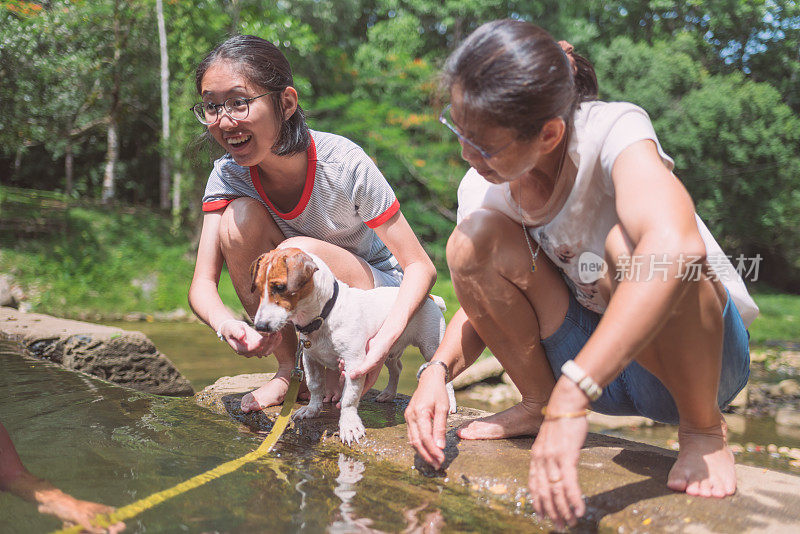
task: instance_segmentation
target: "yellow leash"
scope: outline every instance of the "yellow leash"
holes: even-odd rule
[[[291,412],[296,400],[300,383],[303,377],[303,372],[299,367],[299,357],[302,351],[302,344],[299,343],[296,358],[296,366],[292,373],[290,385],[286,394],[280,414],[268,435],[257,449],[239,458],[222,464],[217,467],[165,490],[161,491],[121,508],[109,514],[98,514],[91,522],[94,526],[107,528],[119,522],[127,520],[163,502],[232,472],[247,464],[256,460],[268,454],[274,446],[288,425]],[[79,525],[56,531],[55,534],[78,534],[84,529]]]

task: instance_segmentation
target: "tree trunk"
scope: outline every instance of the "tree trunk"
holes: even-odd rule
[[[167,42],[162,0],[157,0],[156,3],[160,53],[161,96],[162,128],[160,171],[160,208],[166,211],[170,206],[170,170],[171,166],[170,157],[170,117],[169,94],[169,72]],[[173,206],[173,213],[176,207]]]
[[[114,7],[113,29],[114,37],[114,47],[112,68],[113,72],[113,85],[111,93],[111,103],[109,112],[106,161],[101,198],[103,203],[108,203],[115,195],[115,170],[119,155],[118,138],[118,119],[121,85],[121,78],[120,65],[122,46],[122,37],[119,8],[119,0],[116,0]]]
[[[74,186],[73,166],[74,162],[73,141],[68,135],[65,151],[65,187],[67,196],[71,196]]]
[[[179,228],[180,224],[181,189],[181,181],[182,177],[180,172],[176,172],[174,176],[172,194],[172,214],[173,228]]]
[[[103,203],[107,203],[115,197],[115,169],[118,158],[118,147],[117,124],[116,117],[112,116],[109,121],[107,136],[107,152],[101,199]]]

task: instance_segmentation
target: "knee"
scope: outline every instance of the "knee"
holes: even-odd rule
[[[306,236],[297,236],[288,238],[281,242],[279,248],[285,249],[286,248],[299,248],[308,253],[314,254],[318,256],[322,256],[322,250],[326,243],[318,239]]]
[[[479,210],[472,213],[458,225],[449,238],[446,249],[446,254],[448,266],[453,275],[467,276],[483,272],[492,265],[491,260],[495,254],[498,244],[508,232],[509,219],[500,213],[488,210]]]
[[[239,197],[228,204],[223,213],[220,221],[219,232],[220,244],[224,250],[236,246],[242,245],[245,241],[252,242],[254,238],[273,228],[278,230],[266,208],[257,201],[248,197]]]

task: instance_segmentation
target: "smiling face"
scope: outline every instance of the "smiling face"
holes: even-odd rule
[[[277,138],[281,126],[275,115],[271,95],[252,100],[249,104],[249,114],[245,119],[234,120],[220,107],[217,121],[207,126],[210,134],[233,158],[237,164],[244,166],[255,166],[272,155],[271,149]],[[266,93],[267,89],[258,86],[250,81],[236,64],[225,60],[219,60],[211,65],[204,74],[201,86],[202,102],[207,103],[221,104],[230,97],[251,98]]]

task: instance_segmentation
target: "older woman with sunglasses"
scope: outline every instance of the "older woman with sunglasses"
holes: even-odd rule
[[[587,434],[587,409],[615,415],[640,415],[679,426],[680,454],[668,476],[667,487],[693,495],[723,497],[736,491],[733,455],[726,442],[726,426],[720,410],[744,387],[750,371],[747,326],[758,313],[739,276],[696,214],[689,194],[672,172],[673,162],[661,147],[645,111],[631,104],[599,102],[594,68],[565,42],[557,43],[543,30],[527,22],[504,20],[483,24],[448,59],[443,77],[452,102],[440,118],[461,141],[462,157],[472,166],[459,187],[459,223],[448,242],[447,257],[460,306],[432,363],[421,372],[419,385],[406,411],[409,439],[422,458],[438,468],[442,465],[447,412],[445,382],[469,366],[487,345],[522,393],[523,402],[507,410],[466,424],[457,431],[461,439],[493,439],[534,434],[528,486],[537,512],[550,516],[558,526],[575,523],[585,510],[577,475],[578,454]]]
[[[191,109],[226,154],[215,161],[203,198],[204,219],[189,300],[195,313],[238,353],[246,357],[276,354],[279,370],[270,382],[243,397],[241,406],[244,413],[283,402],[296,351],[296,336],[291,325],[278,334],[264,334],[231,315],[220,299],[217,287],[224,262],[240,300],[251,318],[258,307],[258,296],[251,293],[250,264],[261,254],[280,246],[298,246],[321,257],[339,279],[351,286],[364,289],[388,285],[401,287],[391,314],[367,345],[368,354],[362,367],[351,371],[355,380],[366,375],[365,390],[373,384],[387,353],[431,288],[437,273],[401,212],[395,193],[370,158],[353,142],[333,134],[308,129],[286,58],[273,44],[256,36],[233,36],[213,50],[196,68],[196,89],[203,100]],[[330,372],[326,400],[336,399],[339,373]]]

